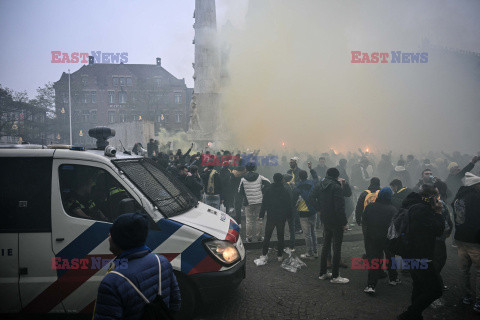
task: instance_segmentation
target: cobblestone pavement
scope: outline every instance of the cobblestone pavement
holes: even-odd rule
[[[319,260],[306,261],[307,267],[295,273],[288,272],[280,267],[281,263],[276,261],[275,253],[271,254],[269,263],[265,266],[257,267],[253,262],[261,253],[259,249],[247,250],[247,277],[235,292],[212,305],[205,306],[200,310],[196,319],[394,319],[408,306],[412,287],[411,278],[407,275],[399,274],[403,284],[393,287],[388,285],[385,279],[379,281],[375,296],[368,296],[362,291],[366,285],[367,270],[350,270],[351,257],[360,256],[364,253],[363,241],[344,242],[342,248],[342,259],[346,261],[350,268],[340,270],[341,275],[350,279],[350,284],[332,284],[328,281],[318,280]],[[479,319],[480,315],[473,312],[471,307],[462,305],[460,301],[461,294],[459,286],[460,279],[456,262],[456,248],[452,247],[449,239],[447,247],[449,259],[442,273],[445,283],[448,287],[443,296],[444,306],[435,309],[429,308],[424,312],[424,319]],[[297,255],[304,252],[304,245],[297,248]]]

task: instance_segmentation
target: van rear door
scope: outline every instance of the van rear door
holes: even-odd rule
[[[7,267],[1,264],[12,276],[15,268],[18,281],[17,289],[10,283],[9,287],[8,298],[15,307],[17,298],[24,312],[43,313],[52,311],[63,312],[63,307],[59,302],[48,307],[47,301],[59,301],[56,272],[51,268],[53,255],[51,240],[51,188],[52,158],[45,153],[46,157],[4,157],[0,158],[1,175],[8,183],[3,184],[2,189],[6,188],[1,193],[5,200],[0,202],[7,207],[0,211],[8,216],[11,231],[15,231],[16,235],[6,239],[5,244],[12,246],[13,241],[17,241],[17,248],[13,247],[12,253],[16,256],[16,261],[8,261],[13,267]]]

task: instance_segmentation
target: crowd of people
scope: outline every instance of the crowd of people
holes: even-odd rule
[[[241,225],[243,212],[245,216],[246,242],[263,242],[261,258],[266,264],[273,230],[277,232],[277,259],[282,262],[284,252],[289,254],[295,251],[295,237],[302,233],[305,240],[305,252],[299,256],[305,259],[320,259],[319,279],[341,284],[348,283],[349,279],[340,276],[339,269],[342,265],[341,250],[344,232],[350,230],[348,221],[351,217],[361,227],[364,239],[364,261],[370,264],[383,260],[388,273],[379,268],[369,268],[364,293],[374,294],[379,278],[388,277],[388,283],[393,286],[401,283],[396,267],[392,269],[393,257],[401,255],[403,259],[425,263],[422,268],[410,268],[409,273],[413,279],[412,303],[398,319],[420,319],[423,310],[440,297],[445,288],[440,274],[447,260],[446,239],[454,232],[454,244],[458,249],[458,259],[463,281],[463,304],[474,304],[474,310],[480,313],[480,171],[475,165],[480,155],[463,155],[458,152],[452,154],[431,152],[418,159],[413,155],[397,155],[395,162],[392,152],[379,156],[361,151],[345,155],[332,152],[321,154],[314,168],[314,156],[305,153],[289,158],[285,155],[278,157],[271,154],[261,158],[259,149],[253,152],[207,151],[191,154],[193,144],[185,154],[179,148],[175,154],[167,145],[160,148],[158,143],[150,141],[146,151],[138,145],[138,153],[153,158],[159,166],[176,176],[198,199],[215,208],[225,210]],[[469,274],[473,264],[476,274],[476,290],[472,289]],[[317,240],[317,232],[323,232],[323,243],[321,253]],[[392,227],[402,228],[400,237],[390,235]],[[285,226],[289,229],[289,240],[285,247]],[[221,161],[209,161],[214,158]]]

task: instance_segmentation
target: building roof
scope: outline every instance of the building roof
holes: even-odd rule
[[[159,77],[164,80],[168,80],[168,85],[172,86],[186,86],[184,79],[178,79],[166,70],[161,65],[153,64],[126,64],[122,63],[118,64],[110,64],[97,63],[89,65],[84,65],[78,70],[72,73],[72,77],[75,77],[79,75],[87,75],[93,77],[97,77],[98,85],[109,83],[107,78],[113,76],[131,76],[136,78],[145,80],[151,78]],[[62,83],[68,81],[68,73],[63,72],[60,80],[54,84]]]

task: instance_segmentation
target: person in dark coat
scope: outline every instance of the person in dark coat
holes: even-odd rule
[[[398,179],[394,179],[394,180],[390,182],[390,188],[391,188],[393,192],[392,201],[392,205],[396,207],[398,211],[400,209],[403,201],[412,191],[410,188],[406,187],[403,186],[402,181]]]
[[[326,176],[326,172],[328,168],[326,164],[326,160],[325,157],[320,157],[319,159],[319,163],[314,169],[320,179],[324,178]]]
[[[341,247],[343,239],[343,234],[347,224],[345,209],[344,189],[342,188],[342,184],[345,184],[345,180],[339,181],[339,171],[335,168],[329,168],[324,179],[314,187],[309,196],[309,202],[317,211],[324,226],[324,241],[322,249],[320,271],[319,279],[324,280],[331,278],[331,283],[349,283],[348,279],[344,278],[339,275],[339,269],[341,257]],[[332,273],[327,273],[327,258],[331,249],[333,239]]]
[[[350,179],[347,173],[347,160],[345,159],[340,159],[339,162],[338,166],[336,167],[339,172],[340,172],[340,176],[339,177],[345,180],[347,185],[350,185]],[[351,196],[347,196],[345,200],[346,213],[347,221],[353,213],[355,208],[354,207],[354,201]]]
[[[204,186],[203,187],[203,182],[200,176],[198,171],[198,167],[196,165],[192,165],[189,170],[190,171],[190,175],[188,175],[185,179],[185,184],[190,191],[194,194],[198,201],[202,201],[202,193]]]
[[[431,185],[423,185],[419,194],[412,191],[403,202],[402,207],[408,208],[409,224],[409,233],[408,231],[409,244],[408,257],[402,257],[413,259],[420,262],[423,267],[415,268],[411,267],[409,271],[413,282],[413,289],[411,299],[411,304],[405,312],[399,315],[398,319],[422,319],[422,312],[434,301],[442,296],[443,290],[443,282],[439,272],[433,262],[436,242],[436,238],[442,235],[445,227],[445,223],[442,213],[442,205],[439,199],[437,189]]]
[[[382,272],[380,268],[383,263],[378,263],[384,256],[389,260],[387,265],[390,284],[393,285],[400,283],[396,269],[391,269],[391,258],[393,255],[389,252],[387,234],[390,223],[397,210],[392,204],[392,199],[393,191],[388,187],[384,187],[379,192],[378,197],[375,202],[368,205],[363,214],[362,226],[364,226],[366,254],[370,264],[377,263],[379,268],[368,270],[368,277],[367,286],[363,291],[370,294],[375,293],[375,288]]]
[[[159,261],[161,268],[161,293],[163,300],[172,313],[180,311],[181,301],[180,290],[170,262],[164,256],[151,253],[151,251],[145,244],[148,232],[148,221],[144,215],[137,213],[122,214],[114,221],[110,231],[109,239],[111,252],[116,255],[116,266],[114,270],[106,275],[99,285],[93,320],[120,319],[134,320],[141,319],[145,302],[128,281],[124,277],[128,278],[142,293],[151,303],[159,292]]]
[[[217,170],[216,170],[211,166],[207,166],[209,167],[205,167],[204,171],[201,175],[204,187],[205,193],[205,203],[217,209],[220,209],[220,206],[223,202],[223,187],[221,182],[220,176]]]
[[[378,191],[379,189],[380,191],[380,182],[379,178],[375,177],[374,177],[370,180],[370,184],[367,189],[367,190],[363,191],[358,198],[355,210],[355,218],[358,225],[362,225],[362,215],[364,211],[365,207],[365,205],[364,207],[366,197],[369,193],[373,193]]]
[[[453,162],[449,164],[448,168],[450,173],[445,181],[452,195],[456,195],[461,186],[463,186],[462,180],[465,176],[465,174],[473,169],[475,165],[480,159],[480,157],[475,156],[470,163],[469,163],[460,171],[458,164]]]
[[[295,251],[295,243],[296,235],[295,237],[296,231],[295,226],[296,208],[295,204],[292,200],[291,216],[287,219],[287,223],[289,228],[289,233],[290,237],[289,240],[289,244],[286,250],[287,254]],[[292,176],[288,174],[284,174],[283,177],[283,183],[285,188],[289,194],[292,199],[293,199],[293,190],[295,186],[292,180]]]
[[[237,190],[234,187],[232,183],[233,175],[228,161],[224,161],[223,166],[220,170],[219,175],[221,183],[223,189],[223,193],[224,205],[227,213],[234,209],[234,195]]]
[[[464,295],[463,299],[463,303],[467,305],[474,303],[474,310],[480,313],[480,279],[479,275],[480,271],[480,177],[470,173],[466,173],[465,178],[465,186],[461,187],[456,195],[453,203],[455,223],[455,241],[458,248],[458,258],[462,280],[461,287]],[[470,271],[472,264],[477,274],[474,284],[476,289],[472,289]]]
[[[299,173],[300,169],[298,166],[299,157],[292,157],[289,162],[290,168],[287,172],[287,174],[292,175],[293,182],[296,183],[300,181],[299,177]]]
[[[283,184],[283,177],[281,173],[275,173],[273,179],[273,183],[267,187],[264,195],[260,212],[259,219],[263,219],[266,212],[267,216],[265,230],[265,236],[262,249],[262,258],[266,260],[266,258],[268,251],[271,237],[275,228],[277,231],[277,257],[279,261],[281,261],[284,247],[284,233],[286,220],[290,217],[292,205],[289,193],[285,188]]]

